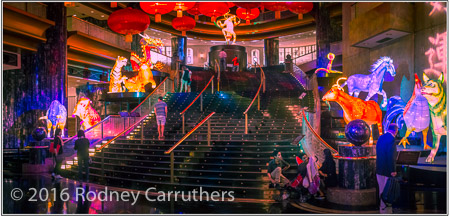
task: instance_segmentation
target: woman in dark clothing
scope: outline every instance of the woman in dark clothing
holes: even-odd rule
[[[55,163],[55,167],[53,172],[52,175],[53,178],[59,178],[57,179],[63,178],[60,176],[61,172],[61,168],[62,162],[64,159],[62,153],[63,155],[63,145],[64,145],[63,141],[61,137],[61,129],[57,128],[55,131],[55,136],[53,141],[55,150],[54,152],[56,152],[53,156]]]
[[[335,187],[337,186],[337,182],[336,165],[330,150],[329,149],[325,149],[323,150],[325,157],[325,159],[320,169],[319,170],[319,174],[324,177],[324,181],[326,188],[331,187]]]
[[[77,152],[78,162],[78,169],[79,181],[83,181],[88,182],[89,176],[89,148],[90,144],[89,139],[85,138],[85,134],[83,130],[79,130],[77,134],[78,139],[75,141],[75,145],[74,148]],[[83,171],[86,173],[84,179],[83,176]]]

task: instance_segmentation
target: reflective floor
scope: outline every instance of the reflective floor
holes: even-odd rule
[[[144,194],[136,195],[138,191],[126,190],[121,190],[130,192],[127,196],[120,192],[121,199],[129,201],[118,201],[116,193],[110,196],[102,196],[101,191],[106,191],[104,186],[93,184],[79,186],[79,182],[63,179],[52,181],[51,176],[47,174],[37,175],[10,175],[4,173],[3,186],[3,213],[23,213],[61,214],[88,213],[92,214],[111,213],[133,214],[184,213],[260,213],[268,213],[272,214],[283,213],[377,213],[376,206],[357,208],[332,204],[325,200],[321,201],[312,199],[306,203],[300,203],[294,199],[289,202],[279,203],[265,201],[261,202],[200,202],[168,201],[149,201],[157,197],[146,198]],[[394,208],[394,213],[446,213],[446,189],[420,188],[410,188],[409,193],[402,197]],[[110,187],[108,193],[117,189]],[[135,193],[133,197],[131,191]],[[85,192],[83,197],[83,189]]]

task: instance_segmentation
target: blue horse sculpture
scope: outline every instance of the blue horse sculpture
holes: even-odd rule
[[[348,91],[350,96],[358,97],[360,92],[369,92],[365,100],[366,102],[376,94],[379,94],[383,96],[383,102],[381,107],[386,107],[387,103],[387,97],[386,92],[382,89],[382,85],[384,81],[384,76],[387,71],[393,77],[397,74],[391,58],[385,56],[377,60],[372,66],[371,71],[372,73],[368,75],[361,74],[357,74],[350,76],[347,80],[341,87],[348,85]]]

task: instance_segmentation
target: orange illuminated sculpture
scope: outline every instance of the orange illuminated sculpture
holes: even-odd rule
[[[123,76],[122,75],[121,68],[127,65],[127,60],[125,57],[119,56],[118,57],[112,70],[111,69],[110,77],[109,92],[124,92],[125,90],[125,88],[121,85],[124,84],[127,77]]]
[[[158,48],[164,45],[160,39],[155,39],[151,38],[146,34],[143,35],[139,34],[143,38],[141,41],[141,45],[143,56],[141,59],[136,53],[131,53],[131,59],[132,67],[134,71],[138,70],[138,75],[129,79],[125,81],[125,86],[129,92],[145,92],[145,85],[149,83],[153,84],[152,85],[152,89],[156,87],[156,83],[153,78],[152,70],[154,66],[151,61],[151,49],[160,49]]]
[[[347,123],[353,120],[359,119],[363,120],[370,125],[377,124],[380,135],[382,134],[382,113],[380,108],[377,102],[371,100],[367,101],[351,96],[344,92],[343,88],[339,84],[339,80],[344,80],[347,78],[339,78],[336,84],[332,86],[331,90],[326,93],[321,100],[328,101],[334,101],[338,103],[342,107],[344,115],[344,119],[346,123]],[[372,143],[372,135],[369,142]]]
[[[82,97],[78,102],[72,114],[72,117],[79,116],[82,121],[79,123],[84,127],[84,131],[90,128],[96,124],[101,121],[101,119],[99,115],[96,111],[96,110],[92,108],[90,99]]]

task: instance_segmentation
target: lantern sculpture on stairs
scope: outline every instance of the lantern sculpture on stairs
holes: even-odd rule
[[[132,35],[137,34],[146,30],[150,24],[150,20],[149,16],[140,10],[134,9],[130,8],[121,9],[114,12],[109,16],[107,23],[111,30],[120,34],[125,34],[125,42],[132,42]]]

